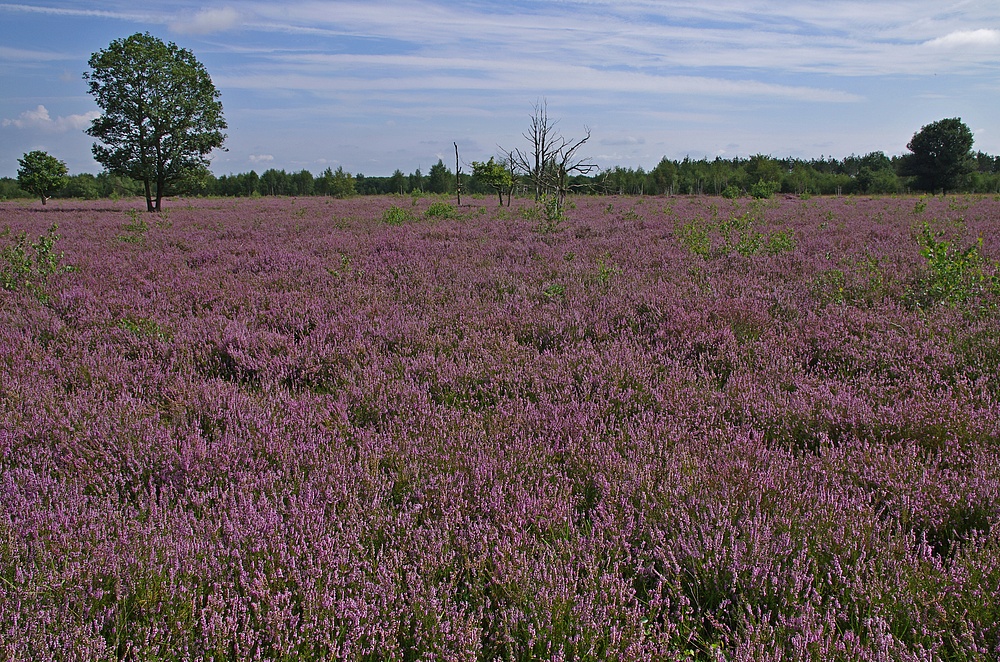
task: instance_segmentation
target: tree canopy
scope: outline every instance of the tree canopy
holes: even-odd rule
[[[34,151],[26,153],[19,161],[18,178],[18,184],[21,189],[40,198],[43,206],[52,193],[66,184],[68,170],[65,163],[43,151]]]
[[[960,186],[964,177],[976,169],[976,162],[972,153],[973,135],[970,129],[958,118],[943,119],[923,127],[916,133],[906,146],[911,153],[904,161],[904,174],[915,176],[915,188],[932,192],[954,190]]]
[[[472,162],[473,173],[473,177],[489,187],[493,188],[498,195],[500,206],[503,206],[503,196],[504,192],[509,192],[514,183],[513,177],[509,169],[504,163],[498,162],[492,157],[486,162]]]
[[[223,145],[226,127],[220,96],[204,66],[189,51],[145,33],[137,33],[125,39],[113,41],[108,48],[93,54],[89,61],[90,70],[84,74],[90,93],[104,112],[92,124],[87,133],[102,142],[93,145],[94,158],[111,172],[143,182],[148,211],[160,211],[162,197],[169,189],[189,177],[191,171],[207,166],[209,152]]]

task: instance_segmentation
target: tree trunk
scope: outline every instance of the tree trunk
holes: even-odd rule
[[[145,196],[147,204],[147,212],[153,212],[154,208],[152,200],[152,193],[150,183],[148,179],[144,179],[144,188]]]
[[[155,209],[156,213],[161,211],[161,201],[163,196],[163,192],[164,186],[163,181],[158,179],[156,186],[156,190]]]
[[[461,207],[461,194],[462,190],[461,181],[461,174],[459,156],[459,152],[456,141],[454,143],[456,158],[456,171],[455,175],[456,179],[456,184],[457,206]]]

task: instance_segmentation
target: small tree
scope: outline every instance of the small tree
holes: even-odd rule
[[[915,134],[907,146],[911,153],[903,159],[903,174],[916,176],[915,186],[919,189],[932,192],[957,189],[963,178],[975,170],[975,160],[972,153],[973,135],[970,129],[958,117],[938,121],[923,127]]]
[[[498,193],[499,205],[503,207],[503,196],[504,192],[509,192],[513,185],[513,178],[511,173],[507,166],[491,157],[487,163],[472,161],[473,176],[480,181],[494,189]]]
[[[87,133],[102,142],[93,146],[94,158],[111,172],[143,182],[148,211],[160,211],[163,194],[187,176],[191,168],[206,167],[210,151],[223,145],[226,135],[222,132],[226,127],[218,92],[207,72],[190,51],[162,41],[145,32],[112,42],[108,48],[93,54],[89,61],[90,71],[84,74],[89,90],[104,113],[93,122]]]
[[[44,206],[52,193],[65,185],[68,171],[66,164],[43,151],[34,151],[26,153],[19,161],[18,178],[18,184],[21,189],[39,197]]]

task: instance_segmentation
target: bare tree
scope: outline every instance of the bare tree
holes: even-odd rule
[[[462,191],[461,180],[461,167],[459,157],[459,152],[457,142],[454,142],[456,161],[456,170],[455,174],[456,180],[456,184],[457,206],[461,207],[461,195]]]
[[[566,196],[572,187],[569,179],[576,175],[586,175],[597,169],[597,165],[579,157],[578,151],[590,138],[590,129],[585,127],[585,137],[576,141],[565,138],[557,131],[556,121],[548,119],[547,102],[535,103],[529,131],[521,135],[530,143],[530,149],[523,151],[519,149],[504,152],[512,173],[522,172],[530,182],[534,190],[536,203],[550,192],[556,197],[558,209],[562,209]]]
[[[577,152],[590,138],[591,134],[589,128],[585,127],[585,137],[575,142],[559,138],[559,147],[556,151],[552,166],[549,170],[551,179],[551,188],[556,192],[558,209],[563,210],[565,198],[573,186],[570,182],[570,178],[577,175],[586,175],[598,169],[598,165],[578,156]]]
[[[526,175],[534,189],[536,202],[540,200],[547,190],[550,178],[550,170],[562,140],[556,131],[555,122],[549,119],[547,113],[547,101],[540,104],[536,102],[531,120],[529,131],[521,135],[532,145],[530,151],[524,153],[519,149],[506,152],[507,161],[515,168]]]

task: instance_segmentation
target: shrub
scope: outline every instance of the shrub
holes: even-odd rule
[[[734,185],[730,185],[722,189],[721,196],[728,199],[737,199],[741,196],[742,192],[740,188]]]
[[[536,231],[541,234],[550,234],[556,232],[561,229],[561,225],[565,219],[565,215],[557,197],[555,196],[550,196],[545,198],[541,206],[539,222],[536,227]]]
[[[445,202],[436,202],[431,204],[425,212],[425,216],[431,218],[453,219],[458,216],[457,212],[454,206]]]
[[[780,186],[779,182],[759,180],[758,182],[751,187],[750,192],[751,197],[758,199],[769,199],[779,190]]]
[[[72,270],[71,266],[62,265],[63,253],[55,250],[55,243],[61,238],[57,233],[58,226],[54,224],[44,235],[40,236],[36,242],[30,243],[25,232],[21,232],[16,236],[14,244],[6,247],[0,253],[0,286],[8,290],[24,289],[32,293],[41,300],[46,299],[43,290],[49,277],[54,274]],[[9,235],[9,229],[4,231],[3,236]]]
[[[794,234],[791,230],[783,229],[769,235],[765,244],[764,249],[767,254],[773,255],[790,252],[794,251],[797,246]]]
[[[412,219],[412,213],[396,205],[392,205],[383,213],[382,222],[394,226],[399,226]]]
[[[920,253],[927,261],[928,270],[918,302],[919,304],[948,303],[953,304],[967,302],[978,298],[990,290],[997,290],[998,280],[996,275],[987,275],[983,268],[985,260],[980,253],[982,238],[963,250],[958,250],[952,247],[951,242],[939,240],[943,233],[933,233],[928,224],[924,223],[918,237]]]

